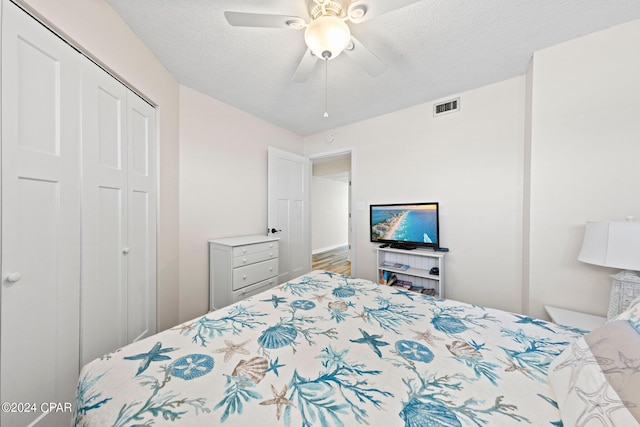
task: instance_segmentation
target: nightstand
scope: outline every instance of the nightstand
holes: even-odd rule
[[[545,306],[546,311],[554,323],[571,327],[579,328],[585,330],[590,331],[603,324],[607,321],[606,317],[597,316],[551,306]]]

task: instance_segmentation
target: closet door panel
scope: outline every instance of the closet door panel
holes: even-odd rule
[[[128,341],[133,342],[153,334],[154,326],[151,318],[153,309],[151,301],[155,302],[154,283],[149,273],[153,255],[147,243],[153,230],[149,229],[148,213],[150,209],[149,193],[135,191],[131,193],[130,214],[131,221],[130,225],[129,242],[130,250],[129,254],[128,295]]]
[[[129,225],[128,242],[128,340],[132,342],[154,334],[156,329],[156,198],[155,139],[155,109],[133,93],[128,94],[128,136],[129,170],[128,193],[129,202],[128,221]]]
[[[20,147],[27,148],[49,154],[58,155],[60,148],[59,132],[58,128],[59,122],[55,114],[50,113],[56,110],[60,100],[59,86],[61,67],[57,59],[46,52],[47,46],[40,46],[29,40],[18,38],[16,44],[17,66],[21,74],[17,89],[18,93],[18,132],[20,136],[18,143]]]
[[[2,23],[2,260],[1,317],[1,393],[3,402],[73,402],[79,362],[80,222],[80,129],[78,125],[80,88],[80,66],[76,52],[9,2],[3,2]],[[44,414],[38,410],[34,413],[1,413],[0,425],[26,425],[37,420],[39,425],[69,425],[70,414]]]
[[[127,336],[127,310],[126,243],[128,202],[126,192],[127,182],[126,133],[126,88],[92,63],[86,59],[83,65],[83,120],[82,124],[83,134],[83,211],[82,234],[83,251],[82,270],[82,298],[81,360],[84,364],[128,343]]]
[[[98,156],[95,160],[99,166],[106,172],[112,171],[117,173],[123,171],[123,162],[127,159],[123,159],[123,137],[124,117],[123,104],[125,95],[124,88],[92,64],[86,64],[85,73],[85,81],[90,82],[90,86],[85,85],[85,90],[92,93],[85,93],[85,99],[91,106],[96,108],[97,116],[97,128],[93,129],[95,138],[92,142],[98,145]]]
[[[134,179],[134,187],[143,186],[147,183],[151,173],[150,162],[151,148],[150,131],[151,119],[150,115],[154,112],[149,110],[149,106],[143,103],[137,102],[133,94],[130,98],[133,104],[129,110],[130,124],[131,162],[130,171]]]

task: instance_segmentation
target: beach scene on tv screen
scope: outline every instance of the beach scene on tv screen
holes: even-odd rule
[[[404,206],[382,206],[376,207],[372,206],[371,212],[372,228],[372,236],[374,240],[389,240],[431,244],[437,243],[437,211],[435,205],[406,205]]]

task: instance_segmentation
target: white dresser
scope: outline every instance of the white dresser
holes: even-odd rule
[[[278,237],[258,235],[250,235],[209,240],[210,293],[210,310],[219,309],[226,306],[271,288],[278,284]]]

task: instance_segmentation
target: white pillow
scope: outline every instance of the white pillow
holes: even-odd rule
[[[548,369],[548,379],[559,407],[564,426],[587,426],[636,427],[640,426],[640,372],[635,368],[640,361],[640,333],[633,325],[632,321],[619,320],[606,323],[579,339],[553,360]],[[633,315],[640,306],[636,305],[632,312]]]

